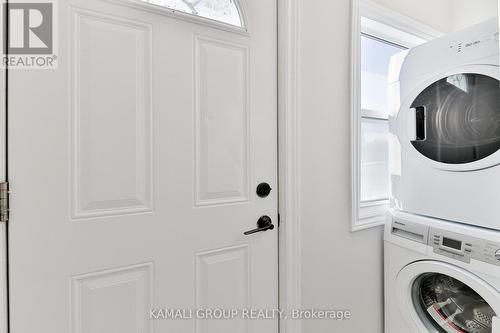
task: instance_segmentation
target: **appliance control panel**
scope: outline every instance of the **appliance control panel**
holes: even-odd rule
[[[496,242],[472,237],[465,235],[451,232],[434,228],[431,228],[428,240],[428,245],[433,247],[434,253],[441,255],[464,262],[470,263],[471,259],[498,266],[500,266],[500,242]]]
[[[449,44],[448,47],[449,52],[453,54],[461,54],[486,48],[498,44],[499,38],[499,32],[489,33],[479,37],[461,40],[456,41]]]

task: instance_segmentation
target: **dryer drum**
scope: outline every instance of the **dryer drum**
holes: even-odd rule
[[[423,155],[436,161],[449,164],[460,164],[473,162],[484,158],[500,150],[500,81],[488,76],[479,74],[457,74],[442,79],[429,86],[416,98],[410,107],[417,110],[417,139],[412,141],[412,145]]]
[[[428,273],[422,275],[416,279],[412,287],[413,293],[413,303],[423,320],[430,324],[440,332],[447,333],[490,333],[492,330],[492,319],[496,314],[486,301],[476,292],[468,286],[458,280],[446,275],[434,273]]]

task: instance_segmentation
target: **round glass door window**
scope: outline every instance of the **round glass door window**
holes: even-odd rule
[[[414,282],[413,289],[413,298],[414,304],[421,317],[430,329],[434,329],[438,332],[451,333],[487,333],[492,332],[492,321],[496,314],[489,304],[478,294],[468,286],[457,280],[449,276],[435,273],[423,274]]]
[[[500,81],[489,76],[478,74],[459,74],[444,78],[427,87],[412,103],[411,108],[415,109],[416,131],[416,137],[412,144],[421,154],[435,161],[448,164],[462,164],[475,162],[491,155],[500,149]]]

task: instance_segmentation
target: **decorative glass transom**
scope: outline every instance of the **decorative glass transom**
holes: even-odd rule
[[[235,0],[140,0],[148,3],[167,8],[176,11],[182,12],[201,17],[217,21],[239,27],[243,27],[243,21],[241,17],[240,12]]]

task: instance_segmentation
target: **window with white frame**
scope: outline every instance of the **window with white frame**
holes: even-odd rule
[[[389,109],[388,75],[392,56],[438,37],[440,33],[422,24],[389,9],[366,0],[355,0],[354,5],[352,57],[353,61],[352,72],[352,160],[352,230],[356,231],[383,224],[389,205],[390,186],[389,159]]]
[[[361,87],[360,94],[361,102],[360,163],[360,200],[362,205],[371,205],[378,203],[387,204],[389,197],[388,133],[389,129],[388,118],[388,73],[391,57],[407,49],[402,46],[380,38],[366,34],[362,32],[361,37],[361,76],[360,81]]]

